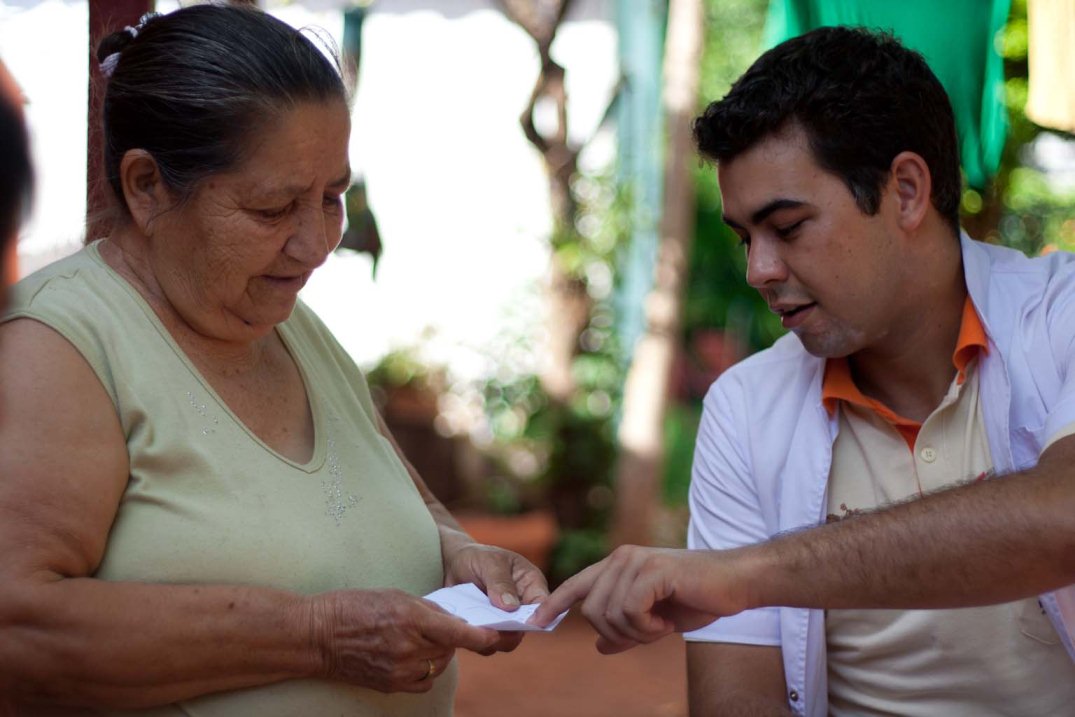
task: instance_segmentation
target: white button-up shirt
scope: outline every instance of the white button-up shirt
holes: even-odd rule
[[[827,485],[838,421],[827,413],[820,399],[825,360],[808,354],[797,337],[791,334],[722,374],[707,394],[695,452],[690,499],[691,518],[688,548],[725,549],[762,542],[783,531],[820,524],[825,520]],[[964,234],[961,238],[966,285],[990,342],[980,366],[982,412],[995,469],[999,475],[1032,467],[1049,441],[1075,424],[1075,255],[1059,252],[1031,260],[1017,251],[973,241]],[[824,717],[827,711],[827,677],[823,610],[770,607],[741,612],[686,635],[687,640],[781,646],[790,708],[797,714]],[[1075,657],[1075,585],[1040,598],[1068,653]]]

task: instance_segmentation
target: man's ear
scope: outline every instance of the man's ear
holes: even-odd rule
[[[144,235],[150,236],[153,220],[172,206],[172,197],[162,178],[158,165],[150,153],[141,149],[133,149],[127,151],[121,160],[119,169],[121,186],[132,220]]]
[[[925,219],[931,206],[932,179],[929,168],[924,159],[917,153],[906,151],[897,154],[890,166],[890,180],[894,185],[898,207],[897,220],[902,229],[913,231],[919,227]]]

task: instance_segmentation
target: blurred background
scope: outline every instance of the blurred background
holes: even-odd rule
[[[478,538],[519,550],[544,567],[554,585],[625,542],[678,546],[684,542],[693,440],[706,390],[722,369],[773,342],[782,329],[742,278],[746,261],[736,237],[722,226],[716,177],[692,152],[689,121],[707,102],[719,98],[762,49],[819,25],[850,24],[887,28],[924,54],[948,89],[957,115],[964,172],[963,220],[970,235],[1035,254],[1075,247],[1075,0],[653,0],[265,0],[264,9],[315,35],[327,50],[339,54],[354,97],[351,162],[355,170],[344,242],[301,294],[364,369],[391,429],[432,488]],[[93,40],[149,11],[178,7],[169,0],[0,0],[0,55],[23,86],[38,175],[36,207],[17,244],[17,276],[76,250],[95,229],[85,221],[100,205],[93,110],[102,80],[90,63]],[[532,637],[515,654],[488,659],[465,656],[457,714],[634,715],[686,715],[682,642],[674,638],[614,659],[596,656],[586,627],[573,617],[553,636]]]

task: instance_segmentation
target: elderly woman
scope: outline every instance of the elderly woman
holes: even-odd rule
[[[449,715],[452,710],[455,648],[486,652],[514,648],[520,638],[467,625],[418,597],[444,585],[474,581],[505,609],[542,599],[548,591],[539,570],[516,554],[471,542],[402,457],[373,407],[363,377],[323,325],[296,299],[299,291],[341,238],[341,195],[350,181],[348,104],[337,70],[303,34],[257,10],[201,5],[154,17],[105,39],[99,52],[108,80],[104,113],[106,174],[122,213],[115,232],[17,285],[0,337],[0,504],[0,691],[16,714],[106,714],[125,709],[145,715]]]

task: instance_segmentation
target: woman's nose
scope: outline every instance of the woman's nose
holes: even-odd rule
[[[304,206],[300,211],[300,215],[294,232],[285,246],[285,254],[311,268],[321,265],[338,242],[338,231],[332,236],[331,224],[326,218],[320,206]]]

